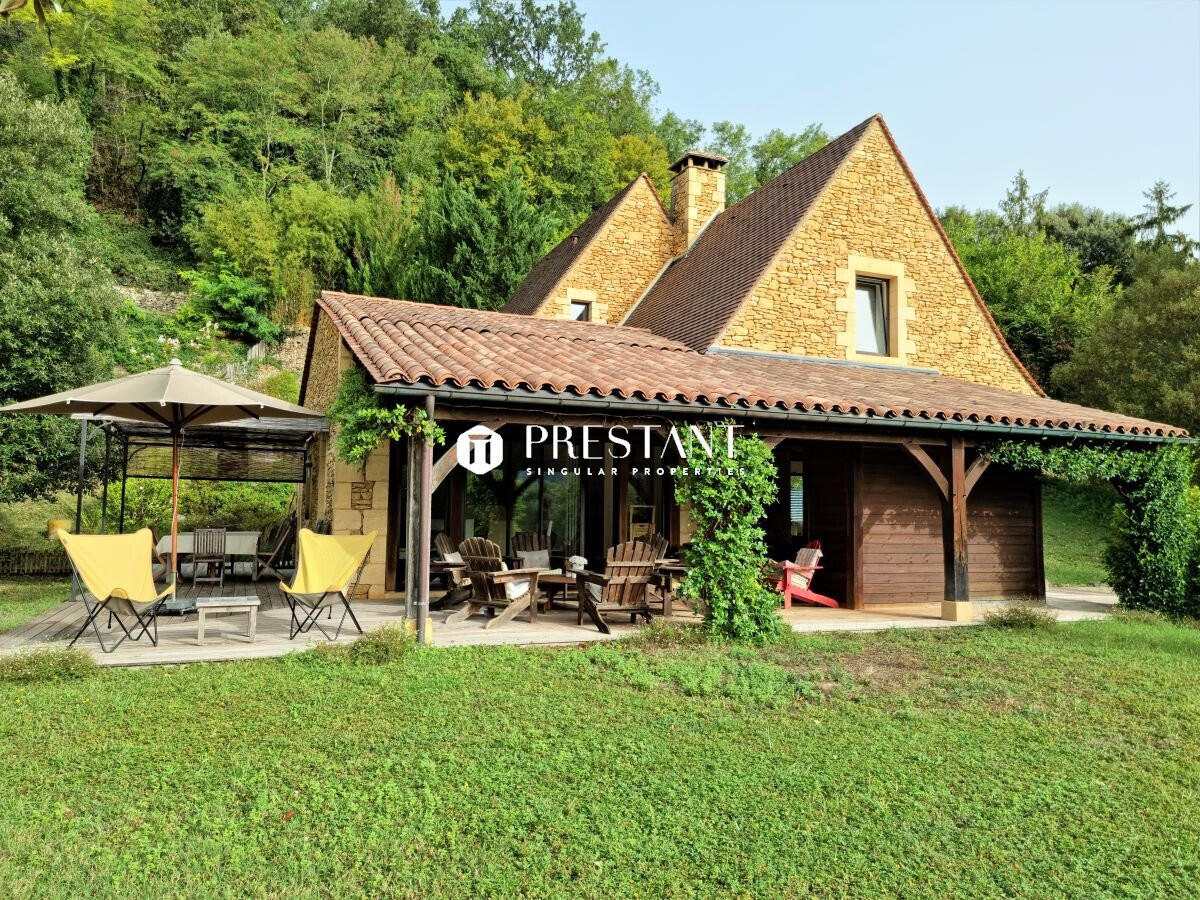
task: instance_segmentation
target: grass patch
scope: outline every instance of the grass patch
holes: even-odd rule
[[[1043,629],[1056,627],[1057,619],[1054,613],[1042,606],[1020,603],[997,608],[987,611],[983,618],[984,623],[993,627],[1027,629]]]
[[[1191,896],[1200,873],[1200,694],[1200,631],[1157,620],[1121,619],[1038,629],[979,628],[790,636],[778,644],[753,650],[665,635],[653,647],[606,643],[586,649],[463,648],[400,653],[369,665],[309,654],[244,663],[98,672],[88,679],[14,685],[0,708],[0,881],[9,897],[186,895],[615,896]]]
[[[93,659],[85,650],[60,648],[24,651],[0,656],[0,682],[21,683],[53,682],[63,680],[78,680],[91,676],[97,668]]]
[[[326,662],[344,662],[361,665],[378,665],[399,660],[417,647],[415,636],[402,626],[385,626],[367,633],[358,639],[348,644],[321,643],[308,653],[314,658]]]
[[[1107,575],[1103,562],[1104,550],[1111,536],[1112,509],[1117,500],[1115,493],[1108,486],[1076,485],[1047,481],[1043,484],[1043,524],[1045,573],[1049,583],[1057,585],[1096,585],[1106,583]]]
[[[70,579],[64,578],[2,576],[0,580],[0,634],[12,630],[69,598],[70,592]]]

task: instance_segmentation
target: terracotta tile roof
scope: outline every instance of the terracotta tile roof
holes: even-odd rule
[[[627,318],[627,325],[647,328],[700,350],[711,346],[766,268],[876,117],[872,117],[851,129],[782,174],[751,193],[713,219],[686,254],[669,267]]]
[[[683,344],[639,329],[490,312],[325,292],[317,303],[376,382],[512,390],[543,390],[561,394],[725,405],[890,418],[894,417],[1167,436],[1187,433],[1171,426],[912,370],[862,366],[756,354],[700,353]]]
[[[533,315],[553,292],[560,281],[599,233],[640,179],[649,177],[642,173],[603,206],[593,213],[534,265],[525,279],[503,307],[506,312]]]

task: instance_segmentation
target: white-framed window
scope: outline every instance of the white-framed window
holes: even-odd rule
[[[893,355],[894,350],[891,346],[890,310],[888,280],[861,276],[856,279],[855,290],[856,300],[855,351],[862,354],[885,356]]]
[[[591,321],[591,302],[581,301],[570,301],[570,319],[578,321]]]

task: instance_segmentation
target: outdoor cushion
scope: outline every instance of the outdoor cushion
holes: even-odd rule
[[[463,559],[461,553],[456,551],[448,551],[442,554],[444,562],[448,563],[461,564],[463,563]]]
[[[505,582],[504,586],[506,598],[511,601],[524,597],[529,592],[529,582],[522,580]],[[506,563],[501,562],[501,571],[509,571]]]
[[[521,559],[523,568],[549,569],[550,565],[550,554],[549,550],[524,550],[516,552],[517,557]]]

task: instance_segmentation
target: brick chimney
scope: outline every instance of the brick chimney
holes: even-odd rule
[[[708,222],[725,208],[725,174],[723,170],[728,160],[724,157],[703,151],[689,150],[669,167],[674,174],[671,183],[671,214],[675,229],[675,253],[680,254],[687,250]]]

